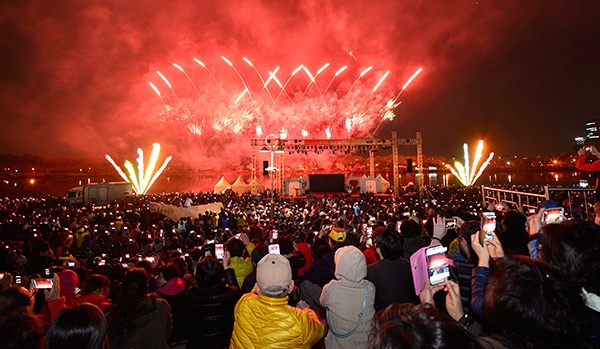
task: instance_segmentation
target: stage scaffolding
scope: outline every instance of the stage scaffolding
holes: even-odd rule
[[[260,147],[261,152],[271,152],[270,174],[273,185],[271,189],[279,189],[283,188],[283,181],[285,177],[284,156],[284,152],[289,151],[306,154],[311,153],[321,153],[325,151],[340,151],[348,153],[355,151],[369,151],[370,175],[371,178],[375,177],[374,158],[374,153],[381,150],[392,149],[393,164],[393,186],[394,194],[398,193],[399,183],[398,146],[416,146],[417,151],[416,168],[417,166],[416,184],[421,192],[424,181],[424,175],[422,145],[423,143],[421,133],[417,132],[415,138],[398,138],[397,132],[393,131],[391,139],[372,138],[362,139],[286,139],[270,135],[263,139],[252,139],[250,144],[254,147]],[[254,179],[256,176],[256,157],[253,153],[253,166],[252,171]]]

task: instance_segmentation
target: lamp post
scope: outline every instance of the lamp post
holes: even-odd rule
[[[271,181],[271,206],[270,215],[272,220],[274,214],[274,190],[275,192],[274,178],[275,172],[279,171],[274,162],[274,154],[284,154],[283,141],[279,138],[272,134],[270,134],[265,137],[264,143],[264,147],[259,151],[262,153],[270,153],[270,161],[269,165],[266,170],[269,174]]]

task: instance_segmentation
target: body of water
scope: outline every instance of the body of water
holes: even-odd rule
[[[0,197],[18,198],[23,197],[65,196],[66,191],[71,188],[89,183],[123,181],[118,175],[102,177],[74,173],[69,175],[48,177],[42,176],[27,178],[22,177],[3,180],[0,186]],[[520,172],[515,171],[511,172],[485,172],[475,184],[488,186],[510,184],[521,185],[578,186],[581,180],[587,180],[591,186],[595,186],[595,175],[586,173],[565,171],[559,172],[526,171]],[[201,175],[192,172],[173,175],[165,174],[158,179],[149,192],[189,192],[212,191],[214,186],[220,179],[221,175]],[[425,175],[425,185],[445,185],[460,184],[453,175],[432,173]],[[416,182],[415,173],[401,173],[400,178],[400,184],[405,185],[411,182]],[[240,174],[231,174],[223,176],[232,185]],[[258,178],[268,189],[270,185],[270,179],[259,174]],[[242,179],[249,183],[250,173],[241,175]],[[382,173],[383,177],[392,182],[388,173]]]

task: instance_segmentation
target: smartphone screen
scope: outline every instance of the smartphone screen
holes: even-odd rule
[[[20,275],[16,275],[15,278],[15,284],[20,285],[22,285],[22,277]]]
[[[51,278],[35,278],[31,280],[31,284],[33,288],[38,289],[51,289],[53,285],[53,279]]]
[[[542,223],[543,222],[547,224],[554,224],[563,222],[565,217],[564,214],[564,208],[560,207],[555,208],[545,209],[542,219]]]
[[[437,245],[431,247],[426,250],[426,255],[429,274],[429,278],[431,285],[436,285],[444,281],[450,276],[450,272],[448,263],[446,255],[447,248],[441,245]]]
[[[279,244],[270,244],[272,245],[268,245],[268,248],[269,254],[280,254],[280,249]]]
[[[457,225],[457,220],[454,218],[446,218],[446,229],[455,229]]]
[[[278,239],[278,232],[277,230],[273,230],[272,233],[272,239],[274,240]]]
[[[223,244],[215,244],[215,256],[217,259],[222,260],[224,255],[224,248]]]

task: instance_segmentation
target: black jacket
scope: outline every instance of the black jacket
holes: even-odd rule
[[[186,305],[186,321],[188,342],[186,348],[228,348],[233,328],[234,318],[234,308],[241,295],[239,287],[223,282],[215,286],[207,289],[195,287],[190,288],[185,293]],[[232,269],[227,269],[228,279],[231,279]],[[232,279],[235,280],[235,274]]]

